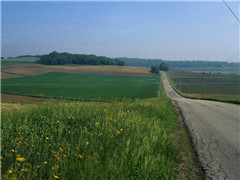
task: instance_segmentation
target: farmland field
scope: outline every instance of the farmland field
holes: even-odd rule
[[[28,76],[16,78],[2,80],[2,93],[6,93],[24,95],[43,97],[53,97],[66,99],[85,100],[101,100],[105,101],[114,100],[119,100],[125,97],[128,98],[145,98],[156,97],[158,92],[159,84],[159,77],[145,77],[123,76],[90,75],[84,74],[63,73],[51,72],[52,73],[43,74],[35,76]]]
[[[116,66],[112,66],[108,65],[104,66],[100,65],[99,66],[74,65],[45,65],[33,63],[2,63],[3,68],[4,67],[9,67],[6,69],[4,69],[4,73],[18,74],[27,76],[28,75],[37,75],[46,73],[51,72],[59,72],[70,73],[91,74],[107,75],[124,76],[142,76],[150,77],[154,77],[158,76],[149,72],[151,70],[148,68],[138,67]]]
[[[178,90],[179,90],[183,93],[188,96],[200,98],[198,97],[211,98],[222,100],[233,100],[240,101],[240,76],[236,74],[211,73],[205,73],[204,78],[202,73],[193,72],[171,71],[170,73],[170,77],[173,82]],[[205,83],[205,88],[204,86]]]
[[[169,98],[167,98],[163,90],[162,82],[160,80],[160,87],[159,98],[146,99],[142,100],[126,100],[119,102],[106,103],[88,102],[50,102],[39,104],[14,104],[14,105],[3,103],[2,122],[2,132],[1,136],[2,148],[1,158],[2,164],[2,178],[13,179],[117,179],[202,179],[202,175],[198,167],[196,159],[188,137],[182,123],[177,123],[175,109]]]
[[[16,57],[18,58],[13,58],[1,59],[1,62],[4,63],[11,62],[26,63],[34,63],[38,60],[40,59],[37,57]]]

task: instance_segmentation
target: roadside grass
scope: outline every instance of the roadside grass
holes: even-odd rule
[[[58,73],[51,73],[43,74],[35,76],[28,76],[16,78],[2,80],[2,93],[25,95],[29,96],[57,98],[77,100],[87,100],[94,101],[92,100],[103,101],[122,100],[124,97],[129,98],[145,98],[156,97],[157,95],[159,85],[159,81],[158,77],[145,77],[123,76],[90,75],[86,74]]]
[[[184,97],[195,99],[211,100],[216,101],[232,103],[236,104],[240,104],[240,76],[235,74],[223,74],[219,73],[213,74],[213,73],[205,75],[205,82],[204,97],[202,96],[203,88],[203,80],[202,73],[190,72],[175,72],[173,71],[169,73],[166,73],[168,77],[170,83],[174,90],[179,94]]]
[[[37,57],[19,57],[17,58],[13,58],[1,59],[1,62],[4,63],[12,62],[23,63],[34,63],[38,60],[40,59]]]

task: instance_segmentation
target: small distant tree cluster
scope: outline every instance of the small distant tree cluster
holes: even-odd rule
[[[4,57],[1,57],[1,59],[4,59]]]
[[[167,63],[164,62],[160,64],[159,69],[161,71],[168,71],[169,69],[169,67]]]
[[[150,72],[155,74],[159,74],[159,68],[156,66],[151,66],[151,68]]]
[[[40,56],[40,58],[37,62],[37,63],[49,65],[56,65],[71,64],[75,64],[94,65],[115,65],[124,66],[125,64],[125,62],[120,60],[110,58],[102,56],[91,55],[79,54],[61,53],[55,51],[48,54],[49,55],[44,55]]]
[[[168,64],[163,62],[164,63],[161,63],[159,67],[157,66],[151,66],[151,68],[150,72],[157,74],[159,74],[159,71],[168,71],[169,69]]]

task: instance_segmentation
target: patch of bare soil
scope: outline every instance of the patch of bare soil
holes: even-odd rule
[[[36,103],[41,102],[54,101],[58,101],[54,99],[45,98],[41,98],[26,96],[19,95],[5,94],[1,94],[1,103]]]
[[[5,79],[12,78],[20,77],[21,76],[7,73],[1,72],[1,79]]]
[[[2,66],[12,66],[4,71],[20,74],[27,75],[37,75],[46,73],[51,72],[59,72],[70,73],[91,74],[109,75],[124,76],[145,76],[149,77],[158,76],[158,75],[150,73],[149,71],[150,69],[149,68],[139,67],[117,66],[95,66],[75,65],[45,65],[30,63],[2,63]]]

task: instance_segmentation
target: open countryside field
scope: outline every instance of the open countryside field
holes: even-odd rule
[[[13,58],[1,59],[1,62],[4,63],[12,62],[17,63],[35,63],[38,59],[39,61],[39,57],[15,57]]]
[[[14,111],[10,110],[9,104],[3,104],[9,108],[2,112],[2,151],[1,155],[2,163],[2,178],[33,179],[132,179],[202,179],[202,174],[198,167],[196,158],[184,126],[181,122],[177,123],[175,108],[168,97],[167,98],[163,90],[162,81],[160,81],[160,97],[158,98],[131,101],[127,100],[119,102],[105,103],[100,103],[92,102],[88,103],[76,102],[51,102],[33,105],[23,104],[14,106]]]
[[[211,98],[222,100],[227,100],[240,101],[240,75],[234,74],[212,73],[205,73],[204,77],[203,78],[203,73],[191,72],[176,71],[172,71],[169,73],[171,79],[175,85],[177,89],[181,91],[183,93],[188,96],[200,98],[198,97]]]
[[[151,70],[148,68],[137,67],[117,66],[96,66],[74,65],[46,65],[30,63],[2,63],[3,68],[4,67],[9,67],[6,69],[2,70],[2,72],[6,73],[22,75],[24,76],[29,75],[37,75],[46,73],[51,72],[59,72],[70,73],[91,74],[109,75],[124,76],[141,76],[154,77],[158,76],[148,72]]]
[[[125,97],[128,98],[145,98],[156,97],[158,92],[159,84],[159,77],[144,77],[122,76],[91,75],[83,74],[61,73],[50,73],[34,76],[28,76],[16,78],[6,79],[2,79],[2,93],[6,93],[24,95],[43,97],[60,98],[66,99],[83,100],[101,100],[105,101],[114,100],[120,100]]]

